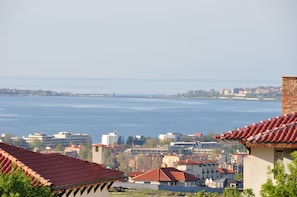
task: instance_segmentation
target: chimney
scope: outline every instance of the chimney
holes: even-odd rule
[[[297,112],[297,76],[282,76],[282,114],[288,114],[292,112]]]

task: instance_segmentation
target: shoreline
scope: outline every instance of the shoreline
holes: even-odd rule
[[[22,97],[30,96],[35,97],[33,96],[39,97],[43,96],[48,97],[86,97],[109,98],[165,98],[170,99],[168,98],[177,99],[203,99],[226,100],[230,100],[263,101],[281,101],[281,97],[265,97],[259,93],[259,97],[245,96],[230,95],[226,96],[222,95],[218,95],[210,97],[211,96],[191,96],[176,94],[160,94],[144,93],[126,94],[122,93],[118,94],[114,93],[110,94],[100,93],[101,94],[91,93],[83,93],[61,92],[56,92],[48,90],[30,90],[16,89],[2,88],[0,91],[0,97]]]

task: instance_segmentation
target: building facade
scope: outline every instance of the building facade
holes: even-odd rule
[[[72,144],[74,145],[78,145],[83,144],[83,145],[92,144],[92,140],[90,135],[88,134],[73,134],[68,132],[62,131],[64,132],[59,132],[58,134],[54,134],[53,136],[46,135],[45,133],[39,132],[27,135],[29,136],[27,137],[22,138],[25,140],[27,144],[32,144],[36,142],[36,140],[40,141],[43,146],[48,147],[46,146],[53,147],[54,147],[58,145],[59,144],[63,146],[64,147],[68,146]]]
[[[119,138],[119,136],[115,133],[117,132],[112,132],[108,134],[103,134],[102,137],[102,144],[107,145],[114,145],[118,144]]]
[[[181,134],[177,133],[168,132],[165,134],[159,134],[159,139],[163,141],[168,141],[166,140],[171,141],[180,141],[181,137]]]
[[[218,165],[216,161],[214,160],[199,161],[189,160],[180,160],[177,164],[177,169],[193,174],[198,177],[201,181],[201,184],[205,182],[206,179],[217,179],[221,177],[220,173],[217,171]]]

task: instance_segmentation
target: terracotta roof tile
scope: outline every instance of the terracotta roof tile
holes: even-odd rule
[[[221,173],[224,174],[234,174],[236,173],[232,170],[227,169],[223,168],[217,168],[216,170]]]
[[[154,181],[163,182],[182,181],[195,181],[199,178],[193,175],[179,170],[175,168],[170,167],[168,168],[157,168],[143,173],[133,178],[133,180],[138,181]]]
[[[59,189],[73,185],[80,185],[91,184],[110,181],[119,180],[123,179],[123,172],[115,170],[106,169],[101,165],[77,159],[54,153],[49,154],[45,154],[33,152],[28,150],[13,146],[4,143],[0,143],[0,162],[2,166],[2,171],[9,172],[12,163],[15,163],[34,178],[39,182],[43,184],[50,185],[54,189]]]
[[[227,140],[238,140],[245,144],[287,144],[288,146],[293,145],[297,145],[297,111],[289,114],[284,115],[258,122],[248,126],[231,131],[215,136],[216,139]]]

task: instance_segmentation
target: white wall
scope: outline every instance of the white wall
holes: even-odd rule
[[[267,179],[268,166],[273,167],[274,165],[274,149],[272,148],[252,148],[251,150],[251,154],[244,158],[244,189],[252,189],[256,197],[260,196],[261,185],[265,183]]]
[[[181,164],[177,165],[176,169],[183,171],[193,174],[199,178],[199,179],[203,179],[210,178],[215,179],[220,178],[220,173],[216,172],[217,164],[213,165],[213,163],[206,163],[200,166],[198,165],[191,165]],[[208,171],[209,173],[206,172]]]

